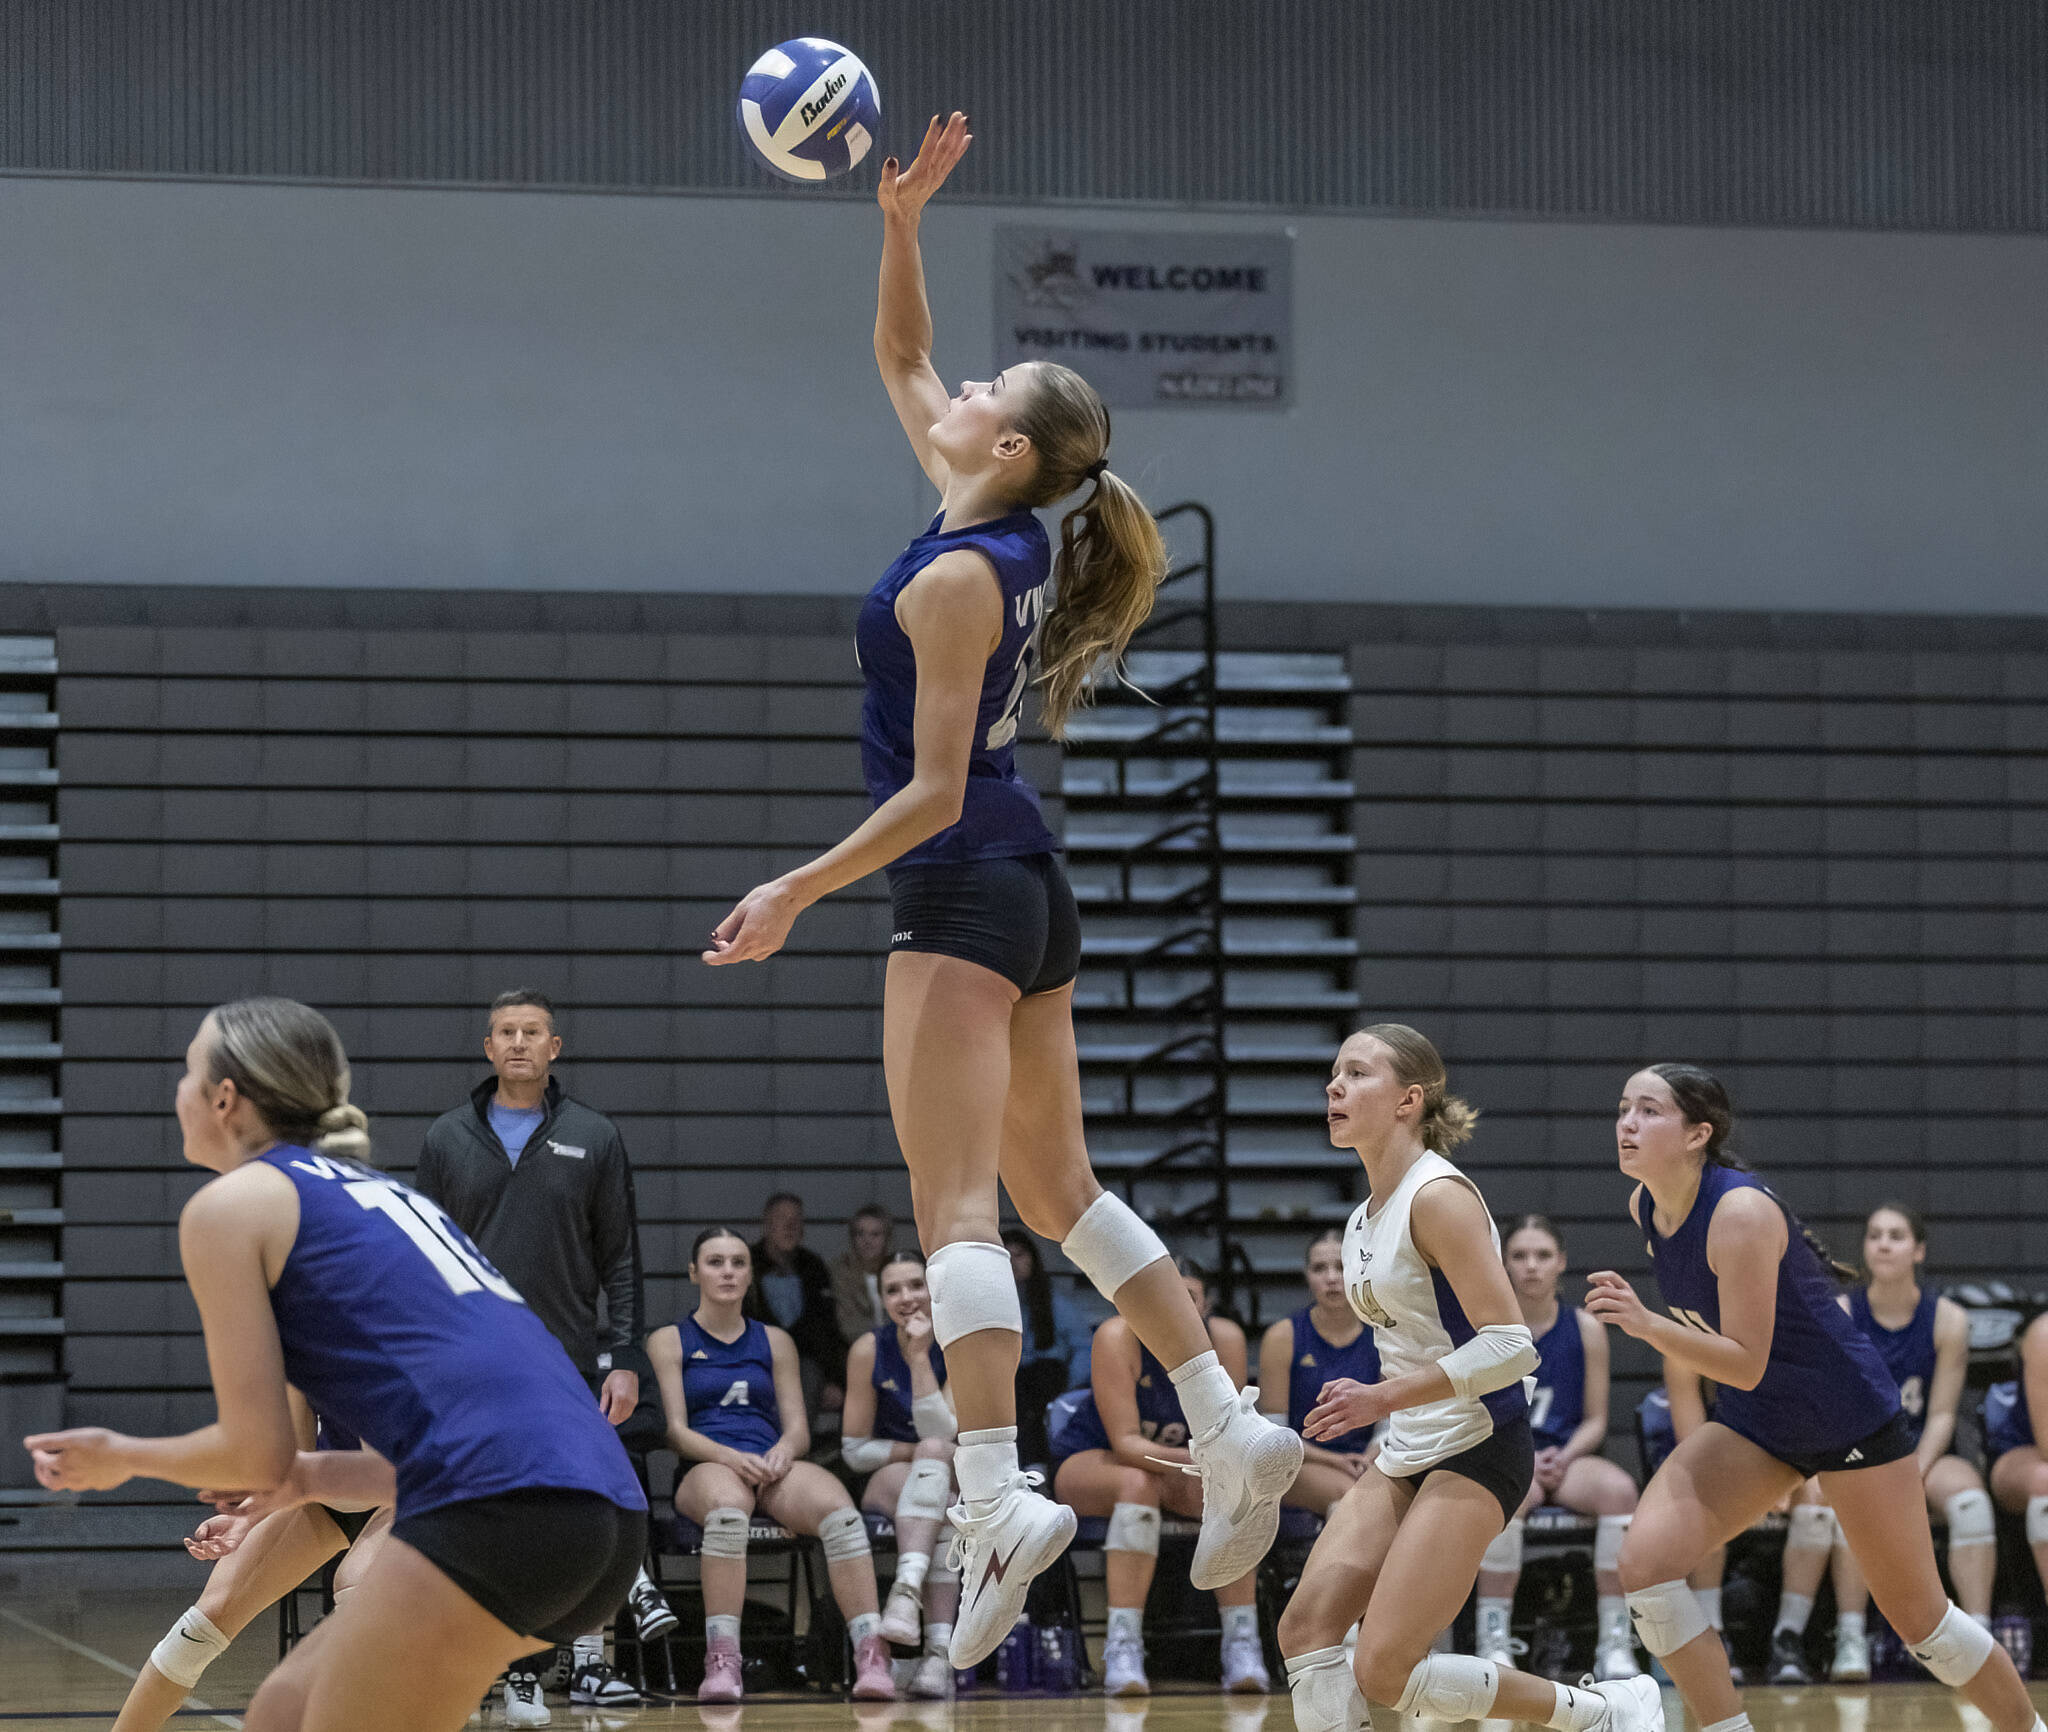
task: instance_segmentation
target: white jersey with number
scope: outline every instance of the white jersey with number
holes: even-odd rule
[[[1355,1313],[1372,1327],[1385,1381],[1429,1367],[1476,1334],[1444,1275],[1429,1265],[1415,1245],[1409,1228],[1413,1202],[1424,1186],[1443,1178],[1462,1184],[1480,1195],[1472,1181],[1441,1155],[1425,1151],[1376,1213],[1370,1199],[1353,1212],[1344,1235],[1343,1266],[1347,1297]],[[1377,1465],[1391,1477],[1406,1478],[1466,1451],[1528,1411],[1525,1384],[1521,1381],[1478,1398],[1454,1397],[1397,1411],[1388,1418]],[[1498,1255],[1498,1232],[1488,1225]]]

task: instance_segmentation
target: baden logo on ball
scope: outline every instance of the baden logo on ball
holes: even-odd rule
[[[847,173],[869,153],[879,121],[879,95],[873,78],[859,58],[840,45],[821,38],[803,37],[785,42],[761,55],[742,81],[737,110],[741,134],[762,164],[785,179],[816,182]]]

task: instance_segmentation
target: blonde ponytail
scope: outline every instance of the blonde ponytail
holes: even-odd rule
[[[1408,1025],[1389,1023],[1368,1026],[1359,1032],[1374,1038],[1389,1050],[1394,1077],[1404,1085],[1420,1085],[1424,1091],[1424,1110],[1417,1130],[1426,1149],[1445,1156],[1471,1139],[1480,1113],[1461,1098],[1449,1093],[1447,1072],[1440,1055],[1428,1038]]]
[[[229,1079],[260,1116],[268,1129],[281,1139],[355,1162],[367,1161],[371,1148],[366,1114],[348,1101],[352,1073],[338,1034],[324,1016],[295,1000],[267,997],[232,1001],[207,1013],[213,1036],[207,1060],[207,1077],[212,1084]]]
[[[1033,486],[1022,503],[1034,509],[1050,506],[1093,480],[1088,498],[1063,517],[1053,564],[1053,595],[1038,638],[1038,682],[1045,727],[1055,739],[1063,738],[1068,719],[1087,702],[1092,678],[1104,666],[1114,667],[1151,611],[1169,564],[1159,527],[1135,490],[1106,468],[1111,422],[1100,397],[1079,374],[1055,363],[1038,362],[1014,425],[1029,438],[1038,457]]]

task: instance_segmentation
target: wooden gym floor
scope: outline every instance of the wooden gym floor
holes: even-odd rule
[[[817,1697],[763,1697],[737,1709],[699,1711],[693,1702],[604,1715],[550,1699],[559,1732],[667,1732],[674,1727],[699,1732],[930,1732],[1293,1732],[1284,1691],[1267,1698],[1233,1698],[1165,1686],[1149,1701],[1109,1704],[1096,1696],[1006,1699],[988,1691],[952,1704],[861,1705]],[[68,1732],[109,1726],[135,1669],[190,1599],[182,1590],[148,1589],[12,1592],[0,1597],[0,1732]],[[1865,1688],[1751,1689],[1745,1700],[1758,1732],[1989,1732],[1988,1722],[1933,1685],[1885,1684]],[[171,1723],[177,1731],[241,1725],[237,1715],[275,1658],[275,1621],[267,1615],[243,1635],[203,1679],[200,1701]],[[1680,1732],[1687,1722],[1674,1694],[1665,1692],[1667,1728]],[[1508,1732],[1508,1722],[1485,1722],[1486,1732]]]

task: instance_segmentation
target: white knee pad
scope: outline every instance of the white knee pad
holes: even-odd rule
[[[1597,1572],[1608,1572],[1618,1569],[1622,1550],[1633,1515],[1619,1515],[1604,1515],[1597,1518],[1594,1548],[1594,1565]]]
[[[1943,1506],[1948,1532],[1948,1546],[1950,1550],[1995,1544],[1995,1517],[1993,1503],[1987,1492],[1979,1489],[1969,1489],[1951,1496]]]
[[[2048,1541],[2048,1496],[2038,1496],[2029,1499],[2025,1511],[2025,1535],[2029,1545],[2038,1545]]]
[[[1522,1568],[1524,1552],[1524,1520],[1517,1517],[1508,1521],[1501,1533],[1490,1543],[1482,1557],[1480,1568],[1484,1572],[1507,1574],[1518,1574]]]
[[[1793,1508],[1790,1514],[1786,1549],[1830,1550],[1835,1542],[1837,1527],[1834,1511],[1826,1506],[1803,1504]]]
[[[1105,1190],[1081,1216],[1061,1244],[1061,1248],[1104,1297],[1113,1300],[1116,1292],[1139,1272],[1169,1254],[1156,1232],[1120,1198]]]
[[[908,1519],[944,1520],[949,1502],[952,1478],[949,1464],[935,1459],[920,1459],[912,1462],[895,1508],[895,1517],[898,1522]]]
[[[866,1557],[871,1554],[871,1545],[864,1520],[857,1509],[847,1507],[832,1512],[820,1521],[818,1532],[825,1558],[830,1562]]]
[[[997,1242],[959,1241],[941,1247],[928,1261],[926,1273],[932,1304],[934,1334],[942,1349],[950,1349],[960,1338],[986,1330],[1000,1330],[1021,1335],[1023,1324],[1021,1305],[1007,1248]]]
[[[1639,1639],[1650,1654],[1661,1658],[1687,1645],[1710,1627],[1697,1595],[1682,1578],[1630,1592],[1626,1596],[1629,1612]]]
[[[703,1556],[745,1559],[748,1548],[750,1519],[747,1513],[736,1508],[723,1507],[709,1510],[704,1518],[700,1551]]]
[[[934,1543],[928,1580],[933,1583],[956,1582],[960,1579],[959,1556],[955,1549],[956,1532],[948,1522],[941,1527]]]
[[[1934,1678],[1954,1689],[1968,1683],[1984,1665],[1996,1643],[1991,1633],[1951,1602],[1939,1623],[1924,1641],[1909,1645],[1909,1652]]]
[[[1159,1549],[1161,1526],[1160,1511],[1154,1506],[1119,1501],[1113,1507],[1104,1544],[1105,1551],[1119,1551],[1156,1557]]]
[[[1413,1670],[1400,1700],[1395,1705],[1402,1713],[1446,1721],[1478,1720],[1490,1717],[1498,1690],[1499,1674],[1496,1664],[1470,1656],[1451,1653],[1431,1653]]]
[[[1367,1706],[1353,1676],[1350,1654],[1344,1646],[1333,1646],[1308,1652],[1286,1661],[1296,1732],[1360,1732],[1367,1720]]]
[[[149,1655],[151,1663],[162,1676],[187,1691],[196,1688],[206,1667],[229,1647],[228,1640],[196,1606],[187,1610]]]

